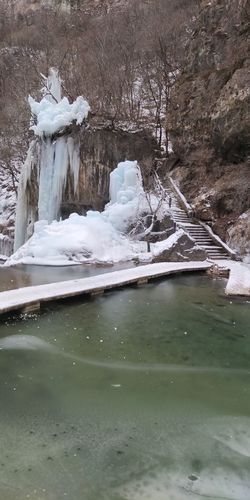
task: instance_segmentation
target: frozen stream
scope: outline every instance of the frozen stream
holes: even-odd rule
[[[250,499],[250,304],[243,301],[231,302],[223,296],[224,280],[211,280],[206,277],[188,275],[137,288],[132,288],[108,294],[93,301],[75,301],[46,311],[39,316],[5,320],[0,326],[0,499],[8,500],[179,500],[200,498],[242,500]]]

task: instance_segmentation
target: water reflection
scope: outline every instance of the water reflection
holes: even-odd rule
[[[29,286],[45,284],[53,282],[72,280],[79,278],[84,278],[121,269],[131,268],[135,264],[126,262],[110,266],[110,265],[105,266],[93,265],[82,265],[59,267],[45,266],[20,265],[13,267],[0,267],[0,292],[2,291]]]

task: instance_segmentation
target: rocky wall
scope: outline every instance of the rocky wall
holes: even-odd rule
[[[176,158],[175,165],[172,174],[179,182],[188,200],[195,205],[197,216],[209,221],[218,234],[229,241],[229,231],[238,221],[239,216],[250,208],[250,55],[250,0],[202,0],[199,17],[194,22],[193,31],[186,50],[187,57],[184,70],[179,77],[173,91],[170,113],[167,120],[167,124]],[[241,250],[244,254],[244,246],[241,241]]]

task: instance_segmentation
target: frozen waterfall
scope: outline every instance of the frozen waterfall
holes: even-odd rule
[[[45,78],[45,86],[42,91],[43,95],[42,101],[38,102],[29,96],[29,102],[34,123],[31,127],[37,137],[30,145],[26,161],[23,167],[19,182],[14,249],[17,250],[33,233],[34,223],[38,220],[44,220],[50,223],[54,220],[58,220],[60,216],[60,208],[68,174],[72,176],[74,187],[76,193],[79,178],[80,156],[80,148],[79,141],[65,133],[65,128],[74,123],[81,125],[88,115],[90,108],[88,103],[80,96],[71,105],[66,97],[61,98],[61,81],[58,71],[52,67],[46,80]],[[38,197],[38,204],[32,203],[34,197]],[[35,179],[38,185],[38,193],[33,192],[37,189]]]

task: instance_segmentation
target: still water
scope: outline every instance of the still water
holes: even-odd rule
[[[8,267],[0,266],[0,292],[3,291],[24,287],[51,283],[56,282],[85,278],[96,275],[133,267],[133,262],[125,262],[120,264],[110,265],[78,265],[61,267],[63,266],[56,266],[18,265],[14,267]]]
[[[199,498],[245,500],[250,498],[250,307],[246,301],[232,302],[223,296],[224,281],[193,275],[173,278],[143,287],[126,289],[106,295],[93,301],[68,302],[37,315],[6,319],[0,325],[0,500],[125,500],[184,500]]]

